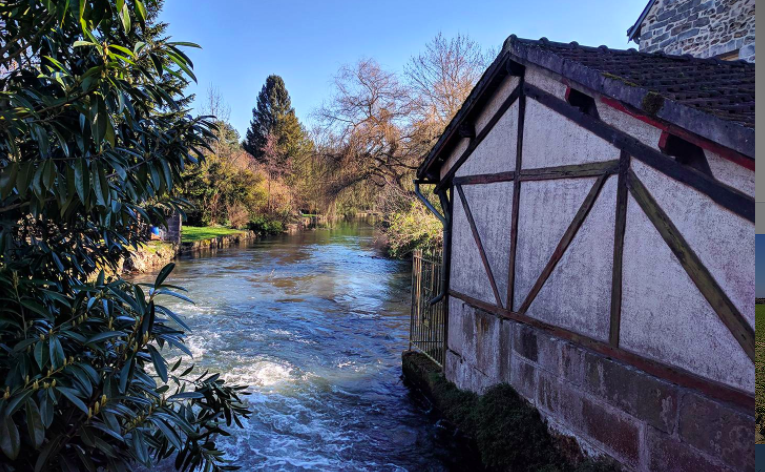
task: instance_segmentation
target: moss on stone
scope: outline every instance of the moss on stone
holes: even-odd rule
[[[640,86],[636,83],[628,80],[627,79],[614,74],[608,73],[603,73],[602,75],[607,78],[621,82],[626,85],[632,87],[638,87]]]
[[[556,438],[551,435],[539,411],[507,384],[499,384],[490,388],[481,396],[471,392],[461,390],[453,383],[447,380],[438,367],[424,355],[407,351],[402,357],[402,369],[406,380],[429,399],[437,411],[475,445],[480,453],[482,464],[490,471],[540,472],[617,472],[622,469],[613,461],[601,459],[588,459],[574,463],[558,450]]]
[[[649,91],[643,98],[641,104],[641,108],[649,115],[653,116],[657,114],[659,110],[663,107],[664,103],[664,97],[656,92]]]

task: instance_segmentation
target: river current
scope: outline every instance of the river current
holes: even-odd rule
[[[244,470],[391,471],[454,470],[463,468],[456,441],[401,382],[401,353],[408,347],[410,263],[385,258],[375,247],[376,235],[372,227],[361,223],[341,223],[338,227],[264,239],[247,246],[226,249],[203,257],[180,259],[168,282],[186,288],[196,305],[164,299],[164,303],[185,317],[193,331],[187,341],[199,369],[219,372],[231,383],[250,385],[246,399],[253,414],[242,429],[220,443],[229,457]],[[146,282],[153,277],[148,274],[138,279]]]

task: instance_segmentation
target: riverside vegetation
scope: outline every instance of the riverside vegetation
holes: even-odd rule
[[[232,470],[215,442],[248,415],[240,396],[245,387],[228,385],[218,375],[198,371],[167,359],[190,353],[183,341],[188,328],[181,317],[160,304],[167,297],[188,299],[181,288],[166,283],[174,265],[166,266],[151,283],[136,284],[105,274],[143,240],[145,221],[161,223],[170,210],[182,211],[188,204],[176,195],[185,171],[200,162],[214,137],[214,123],[205,117],[190,117],[182,90],[186,81],[194,78],[191,62],[184,51],[195,44],[172,41],[163,35],[164,25],[155,18],[161,4],[136,0],[24,0],[0,5],[0,216],[0,469],[11,471],[126,471],[136,462],[150,467],[158,460],[172,457],[177,469]]]

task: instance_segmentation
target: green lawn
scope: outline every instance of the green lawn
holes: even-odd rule
[[[243,233],[244,231],[220,227],[200,227],[182,226],[182,242],[193,242],[232,234]]]
[[[756,305],[756,311],[755,328],[763,326],[762,330],[756,329],[756,357],[755,361],[756,373],[756,385],[755,389],[756,395],[757,420],[759,424],[756,430],[756,443],[765,443],[765,438],[761,434],[761,430],[765,425],[762,416],[765,412],[765,323],[765,305]]]

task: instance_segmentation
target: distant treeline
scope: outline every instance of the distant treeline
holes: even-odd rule
[[[765,304],[765,298],[756,298],[755,301],[756,304]]]

